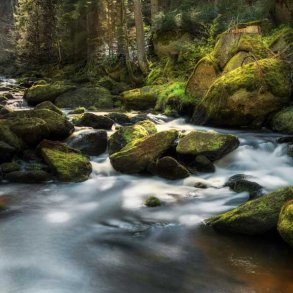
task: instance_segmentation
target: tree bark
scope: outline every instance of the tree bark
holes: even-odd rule
[[[138,58],[139,66],[143,74],[147,75],[148,71],[148,67],[146,55],[146,48],[145,41],[144,28],[142,10],[141,0],[135,0],[133,1],[134,5],[134,12],[136,31],[136,40],[137,44]]]
[[[152,23],[154,23],[156,17],[159,13],[159,0],[151,0],[151,15]]]

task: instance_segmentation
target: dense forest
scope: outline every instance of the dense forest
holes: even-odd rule
[[[168,293],[173,292],[249,292],[285,293],[293,292],[293,177],[293,0],[0,0],[0,236],[0,291],[4,293],[81,292],[91,293],[140,292]]]

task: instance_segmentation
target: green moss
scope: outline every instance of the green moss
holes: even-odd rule
[[[269,92],[278,97],[283,97],[286,101],[289,97],[290,91],[289,68],[284,62],[274,58],[270,58],[268,59],[263,59],[256,62],[247,64],[242,67],[232,71],[224,75],[215,81],[204,98],[201,103],[210,115],[216,114],[219,109],[225,109],[227,101],[231,96],[241,89],[245,90],[252,93],[261,92]]]
[[[273,130],[284,133],[289,134],[293,134],[293,106],[286,108],[276,114],[273,118],[271,123]]]
[[[79,182],[87,180],[92,170],[92,167],[88,159],[77,151],[57,142],[43,141],[40,146],[42,156],[46,162],[55,173],[59,180],[66,182]]]
[[[177,82],[177,81],[162,86],[162,88],[158,96],[158,98],[155,110],[165,111],[167,109],[174,111],[173,110],[177,111],[179,113],[186,114],[187,109],[192,109],[198,104],[198,100],[197,99],[190,96],[185,93],[186,83],[182,82]]]
[[[67,84],[63,82],[55,82],[57,83],[49,84],[43,84],[35,85],[28,89],[25,95],[25,99],[27,100],[29,104],[34,105],[36,105],[45,101],[49,101],[54,102],[56,98],[66,92],[71,90],[75,88],[74,86]]]
[[[6,143],[14,147],[18,150],[21,150],[25,145],[23,141],[11,130],[9,125],[6,120],[2,119],[4,120],[0,120],[0,141],[4,141]]]
[[[293,187],[289,187],[263,196],[254,200],[248,202],[235,209],[218,216],[209,219],[206,223],[212,226],[217,230],[237,233],[246,234],[261,234],[277,228],[279,214],[283,205],[289,200],[293,200]]]
[[[70,114],[81,114],[85,113],[86,109],[83,107],[79,107],[77,108],[75,108],[72,112],[71,110]]]
[[[204,155],[210,159],[215,160],[219,159],[239,146],[239,141],[236,136],[230,135],[226,135],[213,132],[197,131],[193,131],[188,134],[179,140],[176,150],[179,154],[188,155],[193,155],[195,156],[200,155]]]
[[[163,205],[162,204],[160,200],[156,197],[155,196],[151,196],[146,199],[144,204],[146,204],[144,205],[151,208],[155,207]]]
[[[293,247],[293,200],[291,200],[284,205],[281,211],[279,218],[278,226],[278,230],[283,239],[290,245]]]

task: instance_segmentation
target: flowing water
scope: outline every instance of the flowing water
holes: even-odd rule
[[[246,201],[248,197],[247,193],[237,194],[221,186],[229,177],[236,174],[243,173],[254,176],[256,181],[265,187],[266,191],[271,191],[283,186],[293,185],[292,168],[292,159],[286,156],[285,146],[276,144],[275,140],[280,135],[264,132],[229,131],[216,129],[217,131],[238,134],[242,146],[216,164],[217,169],[215,174],[193,176],[187,179],[174,182],[155,177],[121,175],[112,169],[107,155],[91,158],[94,170],[89,181],[77,184],[63,184],[54,182],[40,185],[4,184],[0,185],[0,196],[9,199],[10,211],[0,214],[0,293],[95,293],[138,292],[142,293],[197,292],[267,292],[271,293],[293,292],[293,255],[288,246],[278,238],[221,235],[203,225],[202,221],[211,216],[228,210]],[[186,124],[183,119],[164,122],[165,117],[158,116],[160,130],[173,128],[189,130],[204,128]],[[153,194],[165,202],[164,206],[151,209],[144,207],[144,199]],[[193,187],[196,182],[203,182],[209,186],[206,190]]]

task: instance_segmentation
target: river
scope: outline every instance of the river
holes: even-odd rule
[[[66,184],[51,182],[46,184],[30,185],[1,183],[0,188],[0,197],[4,196],[9,199],[10,210],[0,214],[0,293],[107,293],[125,292],[129,293],[212,292],[220,293],[235,292],[258,292],[281,293],[293,292],[293,251],[277,237],[249,237],[230,235],[222,235],[203,225],[203,220],[213,215],[226,211],[248,200],[248,193],[237,194],[222,186],[229,177],[238,174],[252,175],[269,192],[284,186],[293,185],[292,168],[292,158],[287,157],[284,145],[278,145],[275,141],[280,135],[266,131],[258,132],[215,129],[221,132],[234,133],[240,138],[241,144],[237,150],[216,163],[216,172],[212,174],[201,174],[178,181],[169,181],[156,177],[122,175],[114,171],[110,164],[108,154],[91,158],[94,171],[87,182],[75,184]],[[165,117],[157,116],[159,130],[175,128],[181,130],[208,129],[187,124],[183,118],[165,122]],[[153,194],[166,203],[161,207],[149,209],[144,206],[144,199]],[[195,182],[202,182],[208,185],[207,189],[194,188]]]

